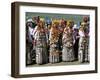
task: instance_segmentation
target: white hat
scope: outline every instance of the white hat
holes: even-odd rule
[[[33,22],[33,20],[32,19],[28,19],[27,22]]]
[[[73,29],[79,29],[76,23],[73,27]]]

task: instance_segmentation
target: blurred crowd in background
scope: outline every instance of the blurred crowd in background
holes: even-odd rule
[[[79,63],[89,62],[89,30],[90,26],[89,21],[90,21],[88,16],[83,16],[83,20],[77,24],[76,24],[74,20],[66,20],[62,18],[58,19],[52,19],[52,18],[49,20],[45,20],[45,18],[38,16],[37,16],[27,19],[26,24],[26,65],[33,64],[41,64],[54,63],[58,63],[63,61],[64,62],[68,62],[79,61]]]

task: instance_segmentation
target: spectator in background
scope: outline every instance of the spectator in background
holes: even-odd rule
[[[32,61],[34,54],[35,56],[34,43],[33,45],[34,40],[33,36],[33,32],[36,25],[33,21],[32,19],[28,19],[26,23],[26,49],[27,47],[26,51],[27,59],[26,57],[27,60],[26,65],[34,63],[33,62],[33,59]]]
[[[73,31],[74,43],[74,49],[75,59],[78,60],[78,50],[79,40],[79,36],[78,31],[79,33],[79,28],[76,23],[75,25],[74,23]]]

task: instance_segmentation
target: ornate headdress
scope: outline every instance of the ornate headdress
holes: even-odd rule
[[[74,21],[70,20],[67,21],[67,26],[65,27],[73,27],[74,23]]]

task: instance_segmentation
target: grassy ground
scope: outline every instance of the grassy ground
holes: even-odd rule
[[[26,67],[39,67],[52,66],[61,66],[68,65],[66,66],[71,65],[88,65],[89,63],[88,62],[82,63],[77,62],[79,61],[76,61],[72,62],[62,62],[51,64],[51,63],[39,65],[37,64],[29,65]]]

